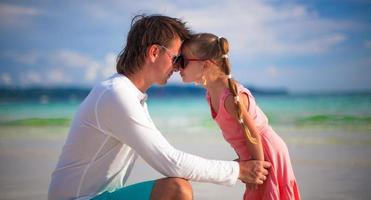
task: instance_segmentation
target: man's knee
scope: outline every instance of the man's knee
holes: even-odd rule
[[[174,190],[183,197],[189,197],[187,198],[192,199],[193,194],[192,187],[189,181],[186,180],[181,178],[170,178],[170,184],[173,184],[174,186]]]
[[[155,185],[152,192],[151,199],[176,199],[183,200],[193,199],[193,193],[191,184],[187,180],[180,178],[163,178],[165,179],[160,179],[156,181]]]

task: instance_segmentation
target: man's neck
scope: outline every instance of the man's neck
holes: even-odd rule
[[[152,82],[147,79],[149,78],[145,76],[145,72],[144,74],[142,70],[141,72],[138,72],[132,75],[127,76],[127,77],[142,93],[146,93],[146,92],[151,85],[153,84]]]

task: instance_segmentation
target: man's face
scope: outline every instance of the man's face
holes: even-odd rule
[[[163,52],[160,55],[158,61],[158,70],[154,73],[156,73],[156,78],[155,82],[160,85],[162,85],[166,84],[168,79],[170,78],[174,71],[177,71],[177,67],[175,62],[174,64],[174,57],[179,55],[180,51],[181,44],[181,40],[178,38],[176,38],[171,41],[169,46],[167,47],[162,47]]]

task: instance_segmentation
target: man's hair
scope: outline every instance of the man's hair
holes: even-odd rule
[[[190,36],[190,30],[186,27],[185,22],[183,22],[179,19],[166,16],[158,15],[136,15],[132,20],[131,24],[131,28],[128,34],[127,38],[126,45],[119,55],[117,59],[116,69],[118,73],[126,75],[131,75],[135,73],[140,70],[145,61],[146,53],[148,47],[154,44],[162,45],[167,47],[173,39],[179,37],[182,41],[188,39]]]

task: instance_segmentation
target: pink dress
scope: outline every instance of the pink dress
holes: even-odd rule
[[[249,106],[248,111],[250,115],[254,120],[257,128],[260,134],[263,147],[265,160],[271,162],[272,166],[269,171],[269,175],[263,185],[259,186],[257,190],[246,190],[243,198],[244,200],[261,199],[267,200],[278,199],[283,200],[290,199],[300,199],[299,191],[293,171],[287,147],[283,140],[275,132],[268,123],[268,120],[266,116],[257,105],[254,98],[249,90],[238,84],[238,90],[239,94],[244,93],[249,99]],[[219,110],[216,112],[212,109],[210,96],[206,92],[206,97],[211,109],[211,113],[213,118],[217,123],[222,131],[225,140],[230,143],[230,144],[238,155],[240,160],[251,160],[247,147],[247,139],[246,139],[239,123],[225,110],[225,100],[227,96],[232,95],[227,88],[221,96],[219,107]]]

